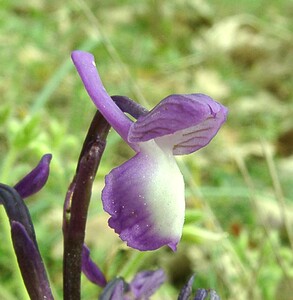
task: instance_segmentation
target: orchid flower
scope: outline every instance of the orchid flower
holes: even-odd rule
[[[110,214],[109,224],[127,245],[142,251],[157,249],[167,244],[174,252],[182,234],[185,211],[184,180],[175,160],[174,155],[182,155],[191,153],[207,145],[216,134],[226,119],[227,109],[208,96],[201,94],[170,95],[164,99],[153,109],[149,112],[145,109],[137,109],[133,116],[137,119],[135,123],[123,113],[126,112],[131,113],[134,104],[128,98],[119,96],[116,100],[108,95],[102,83],[96,68],[93,55],[82,51],[73,51],[72,58],[78,72],[89,95],[103,116],[132,149],[136,152],[135,156],[110,172],[105,178],[105,186],[102,192],[102,199],[104,210]],[[123,104],[119,105],[119,100],[124,100]]]

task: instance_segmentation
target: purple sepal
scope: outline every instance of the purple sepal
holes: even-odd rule
[[[205,289],[200,289],[202,288],[198,289],[197,288],[196,294],[194,298],[194,300],[204,300],[206,299],[208,295],[208,291]]]
[[[106,286],[107,282],[104,275],[99,268],[92,260],[90,257],[90,251],[88,247],[84,244],[83,246],[82,253],[82,271],[88,279],[89,280],[93,283],[97,285],[102,287]]]
[[[129,285],[131,291],[135,297],[135,299],[143,299],[147,300],[150,296],[154,294],[164,282],[166,278],[164,271],[161,269],[154,271],[145,271],[139,272],[131,282]]]
[[[111,98],[106,91],[101,80],[95,65],[94,56],[90,53],[78,50],[73,51],[71,56],[74,64],[83,82],[85,88],[87,92],[93,101],[96,106],[104,117],[109,123],[118,133],[126,142],[127,140],[127,136],[131,122],[129,118],[128,119]],[[136,148],[134,144],[129,146]]]
[[[40,254],[34,243],[28,234],[24,226],[20,223],[16,221],[11,221],[11,234],[14,248],[17,258],[19,267],[21,271],[23,279],[27,289],[29,295],[31,299],[53,299],[51,291],[46,273]]]
[[[191,277],[185,285],[181,290],[179,296],[178,295],[178,300],[188,300],[192,292],[192,286],[194,281],[195,275],[192,275]]]
[[[227,113],[227,108],[218,103],[208,96],[203,94],[192,94],[180,95],[177,94],[168,96],[164,99],[152,110],[149,113],[139,117],[137,121],[131,125],[128,137],[129,143],[141,143],[155,138],[159,143],[171,148],[174,155],[189,154],[207,145],[216,134],[226,119]]]
[[[36,193],[44,186],[47,181],[49,174],[49,167],[52,156],[51,154],[45,154],[41,159],[37,166],[29,173],[14,186],[14,187],[23,199],[24,198],[25,198],[32,195]]]
[[[99,298],[99,300],[124,300],[124,294],[125,286],[126,284],[122,278],[115,278],[107,284],[103,291],[103,292]]]

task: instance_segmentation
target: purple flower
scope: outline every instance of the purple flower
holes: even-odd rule
[[[109,224],[129,246],[141,250],[153,250],[167,244],[174,252],[182,234],[185,210],[184,183],[182,175],[173,156],[192,153],[208,144],[218,131],[226,119],[227,109],[204,94],[172,95],[163,100],[150,112],[143,110],[135,116],[138,120],[134,123],[122,111],[131,112],[133,104],[128,104],[130,111],[119,109],[119,98],[116,104],[106,91],[96,69],[93,55],[80,51],[74,51],[71,56],[88,93],[99,110],[110,124],[120,135],[136,152],[135,156],[120,166],[112,170],[105,180],[106,184],[101,196],[104,208],[110,215]],[[123,101],[127,97],[120,97]]]
[[[163,284],[166,279],[164,271],[161,269],[154,271],[142,271],[136,274],[133,280],[128,284],[121,278],[116,278],[108,283],[99,299],[102,300],[148,300],[159,288]]]
[[[215,300],[220,300],[220,298],[217,293],[214,290],[210,289],[206,289],[200,288],[196,290],[195,298],[194,296],[193,300],[208,300],[206,299]],[[180,293],[178,297],[178,300],[189,300],[192,293],[192,287],[194,280],[195,276],[193,274],[184,287],[182,288]],[[210,294],[210,296],[208,299],[208,295]]]

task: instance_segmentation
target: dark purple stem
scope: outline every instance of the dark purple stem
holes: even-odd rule
[[[0,202],[3,204],[10,222],[11,230],[11,235],[15,252],[17,257],[18,263],[26,288],[31,299],[35,300],[44,299],[52,300],[53,299],[46,271],[39,251],[33,226],[29,212],[23,200],[15,189],[4,184],[0,184]]]
[[[64,241],[64,251],[63,274],[64,300],[76,300],[80,299],[81,258],[83,243],[84,245],[85,230],[89,203],[91,196],[92,186],[106,143],[106,138],[111,127],[101,114],[97,111],[93,119],[83,145],[77,166],[76,173],[67,193],[64,205],[63,227]]]

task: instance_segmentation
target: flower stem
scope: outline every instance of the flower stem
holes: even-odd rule
[[[9,263],[11,267],[16,272],[12,275],[14,276],[14,280],[17,284],[16,288],[18,297],[20,297],[18,299],[28,300],[30,299],[22,279],[21,273],[20,273],[18,264],[15,252],[13,246],[10,233],[10,227],[9,220],[6,214],[4,207],[0,207],[0,218],[1,222],[0,223],[3,240],[2,239],[1,244],[6,245],[9,251]]]
[[[91,196],[92,186],[106,143],[106,139],[110,126],[101,114],[97,111],[90,126],[81,151],[75,175],[70,185],[65,199],[63,221],[64,247],[63,278],[64,300],[76,300],[80,299],[81,258],[82,249],[84,242],[86,223],[89,203]]]
[[[31,299],[53,299],[45,268],[38,248],[34,229],[29,212],[22,198],[14,188],[0,183],[0,200],[4,207],[9,218],[11,229],[11,236],[13,243],[15,253],[17,257],[19,267],[21,271],[23,280],[29,295],[30,295]]]
[[[6,245],[9,250],[10,264],[14,270],[18,270],[14,274],[14,281],[18,284],[16,289],[20,298],[24,300],[29,300],[29,297],[22,279],[21,273],[19,272],[19,268],[16,256],[11,239],[10,228],[9,220],[6,214],[4,207],[0,207],[0,225],[3,239],[0,244]],[[17,158],[17,152],[14,146],[10,144],[10,149],[7,154],[1,166],[0,182],[7,182],[9,177],[9,173],[14,163]]]

